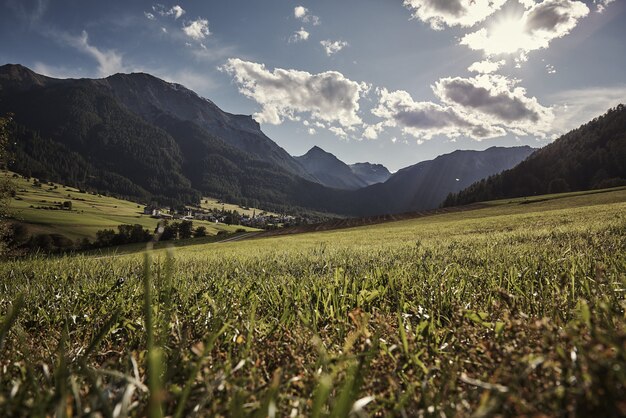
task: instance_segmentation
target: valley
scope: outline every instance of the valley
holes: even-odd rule
[[[135,402],[125,407],[134,415],[150,405],[159,405],[165,414],[188,413],[201,404],[210,415],[232,416],[265,413],[269,401],[279,415],[314,415],[318,407],[342,417],[359,399],[368,398],[369,413],[417,411],[427,402],[446,416],[467,415],[487,407],[508,415],[558,414],[563,403],[578,405],[578,411],[603,411],[608,415],[619,414],[624,378],[622,343],[626,335],[624,318],[626,190],[617,190],[533,198],[529,200],[491,202],[478,209],[340,230],[148,251],[121,255],[83,255],[48,258],[36,255],[0,264],[3,292],[3,330],[12,325],[17,333],[2,334],[5,356],[2,392],[13,391],[14,397],[0,400],[5,413],[36,409],[53,410],[59,393],[75,411],[117,409],[131,390]],[[42,370],[65,374],[80,391],[57,388]],[[152,330],[155,339],[146,346],[145,329]],[[150,384],[149,375],[164,373],[160,381]],[[23,354],[35,344],[43,348]]]

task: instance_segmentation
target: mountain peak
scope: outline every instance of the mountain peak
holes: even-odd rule
[[[349,166],[340,160],[334,155],[315,145],[305,154],[295,158],[301,165],[323,185],[339,189],[350,190],[354,190],[366,186],[366,183],[353,173]]]
[[[332,155],[333,154],[329,153],[318,146],[316,145],[314,146],[304,155],[309,154],[316,154],[314,153],[323,154],[321,153],[326,154]]]
[[[38,74],[23,65],[17,64],[7,64],[0,67],[0,81],[10,81],[13,85],[18,84],[21,88],[26,89],[36,86],[41,86],[45,85],[49,78]]]

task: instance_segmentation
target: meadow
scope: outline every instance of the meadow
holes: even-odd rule
[[[155,229],[159,220],[143,213],[144,206],[138,203],[103,195],[82,192],[78,189],[55,183],[43,183],[39,186],[35,185],[35,179],[26,179],[20,176],[12,178],[16,191],[16,197],[10,201],[9,209],[13,218],[27,226],[29,234],[60,234],[76,241],[86,238],[93,240],[99,230],[108,229],[116,229],[118,225],[125,224],[129,225],[138,224],[151,231]],[[246,227],[195,220],[194,227],[203,226],[207,229],[207,235],[216,235],[219,231],[234,232],[239,228],[251,231],[256,229]],[[72,211],[44,209],[54,207],[67,201],[72,202]],[[2,176],[13,176],[10,172],[2,172]]]
[[[626,189],[496,202],[479,209],[351,229],[156,250],[119,256],[78,255],[47,258],[37,256],[0,263],[0,409],[8,416],[233,416],[343,417],[348,416],[626,416]]]
[[[231,204],[224,202],[214,198],[208,197],[202,197],[200,204],[201,209],[214,210],[236,211],[240,214],[252,217],[253,216],[264,214],[271,216],[279,216],[279,214],[269,211],[265,211],[261,209],[257,208],[250,207],[246,208],[239,205]]]

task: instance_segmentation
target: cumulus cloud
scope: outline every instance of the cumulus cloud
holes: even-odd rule
[[[339,52],[346,47],[349,46],[348,42],[339,40],[337,41],[326,40],[322,40],[320,43],[323,47],[327,55],[330,56],[334,54]]]
[[[297,70],[276,68],[272,71],[268,70],[264,64],[245,61],[237,58],[231,58],[220,69],[233,77],[241,93],[257,102],[263,108],[253,116],[260,123],[281,124],[284,119],[297,120],[303,112],[314,121],[314,125],[318,126],[317,122],[323,123],[338,123],[343,129],[363,123],[359,115],[359,101],[369,88],[365,83],[359,83],[348,79],[338,72],[331,71],[315,74]]]
[[[294,17],[304,23],[309,23],[315,26],[319,25],[321,23],[319,17],[314,15],[310,14],[308,9],[302,6],[298,6],[294,8]]]
[[[549,130],[554,117],[552,110],[539,104],[535,97],[528,97],[524,88],[518,86],[518,80],[511,80],[503,76],[487,74],[469,78],[443,78],[438,81],[433,88],[434,93],[446,104],[461,110],[465,114],[471,115],[481,120],[486,120],[493,125],[501,125],[509,129],[541,136]]]
[[[327,129],[336,136],[342,139],[347,139],[348,137],[348,135],[343,128],[331,126]]]
[[[527,2],[528,8],[520,17],[505,19],[489,28],[482,28],[463,37],[460,43],[474,50],[481,50],[490,55],[523,52],[527,52],[548,47],[552,40],[565,36],[577,25],[578,21],[589,14],[589,9],[583,2],[568,0],[545,0],[540,3]]]
[[[94,46],[89,43],[88,35],[87,31],[83,31],[80,36],[73,36],[61,33],[56,35],[61,41],[90,56],[96,60],[98,64],[98,74],[103,77],[111,75],[116,73],[125,71],[122,55],[113,50],[103,50]]]
[[[442,135],[453,138],[463,135],[476,139],[492,138],[504,135],[505,131],[501,128],[482,123],[458,111],[453,106],[444,106],[431,102],[415,102],[407,91],[396,91],[390,92],[384,88],[378,90],[379,100],[377,107],[372,110],[373,114],[385,120],[382,124],[367,132],[372,137],[383,127],[398,127],[402,128],[403,133],[416,137],[419,142],[430,139],[435,136]]]
[[[189,23],[183,26],[183,30],[186,35],[195,40],[199,41],[204,39],[211,34],[209,28],[209,23],[207,19],[198,18],[197,20],[189,22]]]
[[[599,13],[605,12],[604,11],[608,5],[614,2],[616,0],[594,0],[594,4],[596,4],[596,11]]]
[[[184,13],[185,15],[185,10],[180,6],[179,5],[175,5],[168,11],[168,15],[172,15],[173,14],[175,18],[176,19],[180,18]]]
[[[148,19],[151,20],[155,20],[156,18],[154,14],[148,12],[144,12],[144,16]]]
[[[167,9],[161,4],[157,4],[152,7],[153,11],[157,13],[162,16],[172,16],[176,19],[180,18],[180,17],[186,13],[186,12],[180,5],[176,5],[169,9]]]
[[[431,25],[434,30],[441,30],[446,26],[453,26],[470,27],[484,20],[502,7],[507,0],[404,0],[404,6],[413,11],[413,17]]]
[[[295,43],[308,40],[310,33],[306,31],[302,26],[299,30],[295,31],[291,36],[289,39],[290,44],[291,43]]]
[[[468,71],[473,72],[484,74],[492,73],[497,71],[500,67],[506,64],[505,60],[496,61],[486,60],[482,60],[484,61],[475,62],[468,67]]]
[[[385,128],[385,122],[381,122],[373,125],[368,125],[364,130],[362,136],[367,139],[374,140],[378,138],[379,133],[381,133]]]

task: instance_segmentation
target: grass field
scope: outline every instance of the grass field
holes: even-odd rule
[[[217,210],[236,211],[240,214],[250,216],[264,214],[272,216],[278,216],[278,214],[273,212],[267,211],[257,208],[244,208],[238,205],[226,203],[213,198],[207,197],[203,197],[201,201],[200,207],[204,209],[213,210]]]
[[[57,184],[43,184],[39,187],[35,187],[33,181],[19,177],[13,179],[17,191],[16,198],[11,201],[9,209],[13,218],[26,225],[32,234],[41,233],[56,233],[64,235],[73,240],[85,238],[94,239],[97,231],[104,229],[114,229],[121,224],[139,224],[153,232],[159,221],[143,213],[144,206],[137,203],[105,196],[82,193],[77,189]],[[222,230],[229,232],[233,232],[240,228],[252,231],[256,229],[246,227],[225,225],[202,221],[194,221],[194,227],[203,226],[207,227],[207,234],[213,235]],[[72,211],[40,209],[42,207],[51,207],[66,201],[72,201]],[[2,173],[2,175],[12,175],[12,173]]]
[[[0,409],[8,416],[28,416],[97,414],[101,416],[285,416],[300,417],[391,416],[626,416],[626,189],[596,193],[533,199],[533,203],[501,202],[480,209],[351,229],[162,250],[111,257],[70,256],[9,261],[0,264],[0,360]]]

